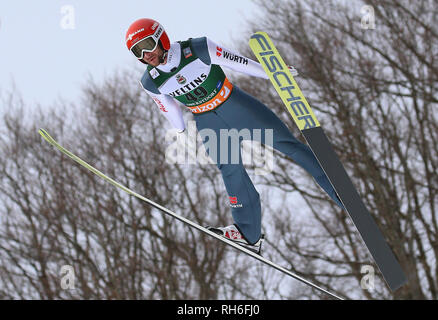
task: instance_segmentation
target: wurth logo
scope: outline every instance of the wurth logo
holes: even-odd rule
[[[216,48],[216,53],[217,57],[222,57],[226,59],[240,63],[246,65],[248,65],[249,62],[248,59],[232,53],[226,51],[222,48],[218,46]]]
[[[228,59],[229,60],[237,62],[243,64],[248,65],[248,61],[249,62],[247,58],[242,57],[235,54],[230,53],[226,51],[224,51],[224,58]]]
[[[230,195],[229,199],[231,204],[237,204],[237,197],[231,197]]]

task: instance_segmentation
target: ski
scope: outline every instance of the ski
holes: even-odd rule
[[[177,214],[170,210],[139,194],[133,191],[106,175],[83,160],[62,146],[43,129],[39,129],[40,135],[50,144],[76,162],[98,176],[112,184],[112,185],[145,202],[168,215],[214,238],[248,255],[275,269],[333,298],[340,300],[344,300],[344,298],[332,293],[313,283],[305,279],[281,266],[244,247],[237,244],[213,232],[182,216]]]
[[[328,178],[370,252],[390,289],[394,291],[406,283],[407,279],[401,267],[371,215],[363,203],[357,191],[336,154],[307,101],[277,50],[268,35],[264,32],[255,32],[249,40],[250,47],[261,64],[289,112],[308,144]]]

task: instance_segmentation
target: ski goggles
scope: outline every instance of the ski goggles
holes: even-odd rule
[[[155,50],[158,44],[158,39],[157,41],[155,37],[156,36],[152,35],[141,40],[131,47],[130,51],[134,54],[135,57],[139,59],[143,58],[144,51],[145,52],[151,52]]]
[[[150,35],[139,41],[132,46],[130,50],[134,54],[136,58],[140,59],[143,58],[143,53],[146,52],[151,52],[155,50],[158,44],[158,42],[162,35],[164,31],[164,29],[161,25],[157,25],[154,34]]]

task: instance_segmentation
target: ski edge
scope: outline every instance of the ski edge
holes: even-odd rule
[[[337,193],[349,216],[351,221],[358,232],[362,240],[369,252],[388,287],[394,292],[408,282],[408,279],[396,256],[374,218],[366,207],[349,176],[334,150],[323,129],[320,127],[303,131],[303,135],[310,146],[316,142],[312,138],[319,130],[319,134],[325,141],[324,148],[328,149],[325,154],[331,154],[339,167],[336,176],[333,172],[333,166],[323,162],[323,156],[318,156],[313,148],[311,149],[317,159],[330,182]],[[333,182],[333,178],[340,178],[337,176],[345,176],[344,184],[350,185],[349,193],[351,191],[350,201],[344,201],[345,195],[345,187],[339,187],[343,184]],[[366,223],[367,233],[364,232],[363,223]],[[351,205],[351,199],[356,199],[355,203]],[[380,242],[376,248],[376,241]],[[359,217],[358,214],[367,216]],[[317,148],[320,154],[321,149]]]

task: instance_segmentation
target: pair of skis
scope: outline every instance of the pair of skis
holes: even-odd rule
[[[375,260],[390,288],[394,290],[401,286],[406,280],[401,268],[368,211],[367,211],[338,158],[337,157],[311,109],[287,67],[266,33],[257,31],[250,39],[250,46],[261,63],[273,84],[321,165],[353,221],[358,229],[368,248]],[[66,149],[50,136],[43,128],[38,131],[45,140],[67,156],[95,174],[118,188],[158,209],[172,217],[246,254],[307,285],[336,299],[344,300],[338,295],[334,294],[267,259],[211,231],[133,191],[107,176]]]
[[[49,143],[63,153],[84,167],[113,185],[118,188],[158,209],[172,217],[186,224],[219,240],[260,261],[310,286],[337,299],[342,299],[342,298],[314,284],[265,258],[252,251],[245,248],[205,228],[182,216],[177,214],[170,210],[139,194],[135,192],[111,178],[106,175],[83,160],[62,146],[43,129],[39,129],[40,135]]]

